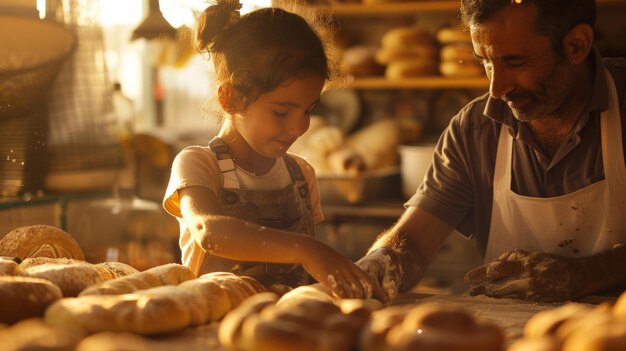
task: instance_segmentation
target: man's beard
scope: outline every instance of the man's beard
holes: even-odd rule
[[[562,60],[556,64],[550,75],[537,85],[537,89],[533,91],[516,91],[505,95],[502,99],[506,101],[522,99],[529,101],[519,108],[511,108],[515,118],[522,122],[551,118],[561,110],[564,104],[568,101],[568,97],[572,90],[574,82],[574,77],[571,67]]]

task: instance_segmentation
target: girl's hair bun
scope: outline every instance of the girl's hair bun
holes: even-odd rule
[[[235,23],[240,19],[240,10],[242,6],[239,0],[215,0],[212,5],[206,8],[201,14],[198,19],[196,40],[196,48],[199,52],[210,51],[212,46],[219,34]]]

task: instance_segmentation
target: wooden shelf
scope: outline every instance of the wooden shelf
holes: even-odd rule
[[[335,3],[328,5],[319,5],[315,7],[322,11],[330,12],[335,16],[370,16],[393,15],[405,14],[409,15],[421,12],[446,11],[450,12],[459,10],[460,4],[460,0],[448,0],[432,1],[420,1],[373,4],[349,4]],[[597,0],[598,7],[619,6],[626,6],[626,0]]]
[[[435,77],[425,77],[396,80],[389,80],[383,77],[364,77],[362,78],[355,78],[348,86],[353,89],[487,89],[489,86],[489,82],[486,77],[470,78],[457,78]]]
[[[422,11],[456,11],[459,7],[459,1],[418,1],[416,2],[402,2],[394,3],[372,4],[367,5],[359,4],[342,4],[338,3],[330,5],[323,5],[317,6],[321,10],[330,12],[336,16],[360,16],[371,15],[375,16],[386,15],[410,14]]]

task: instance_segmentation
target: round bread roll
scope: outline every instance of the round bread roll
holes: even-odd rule
[[[23,259],[31,257],[46,257],[57,258],[61,257],[70,258],[81,260],[85,259],[83,252],[74,238],[64,231],[56,227],[47,225],[33,225],[20,227],[13,230],[6,234],[0,241],[0,256],[11,256]]]
[[[507,351],[561,351],[561,344],[559,340],[553,336],[543,336],[545,337],[529,338],[523,338],[517,340],[507,348]]]
[[[436,34],[436,38],[439,43],[443,45],[453,43],[471,43],[471,38],[470,33],[466,30],[462,28],[458,27],[445,27],[438,30]]]
[[[610,325],[615,324],[620,322],[620,319],[608,311],[608,310],[601,305],[581,316],[577,316],[574,318],[570,318],[564,321],[556,330],[555,335],[563,342],[568,339],[573,335],[580,332],[584,333],[590,330],[597,329],[602,329]]]
[[[395,61],[387,65],[385,72],[385,77],[390,80],[424,76],[432,76],[437,74],[437,65],[434,59],[419,59],[417,60]]]
[[[401,323],[411,308],[411,306],[392,306],[373,312],[372,317],[360,335],[359,340],[360,349],[364,351],[378,351],[382,350],[386,342],[386,337],[390,329]]]
[[[462,62],[444,61],[439,64],[439,70],[443,76],[448,77],[477,77],[484,76],[484,68],[480,65],[476,63],[472,62]]]
[[[376,341],[380,342],[383,338],[380,334],[386,330],[383,344],[365,346],[363,350],[382,350],[407,351],[411,350],[430,351],[501,351],[504,343],[504,334],[500,327],[490,323],[477,322],[463,307],[433,302],[419,305],[409,310],[401,321],[402,315],[396,315],[396,310],[388,321],[395,323],[390,327],[378,327],[377,336],[372,338],[368,341]],[[366,329],[365,333],[373,333]],[[369,340],[361,338],[361,342]],[[380,316],[376,315],[374,320]]]
[[[353,46],[345,49],[343,53],[341,65],[343,70],[348,74],[358,77],[367,76],[375,76],[382,75],[384,68],[375,60],[375,56],[377,49],[376,47],[361,45]]]
[[[7,275],[14,275],[17,269],[18,265],[15,261],[6,259],[1,259],[0,257],[0,276]]]
[[[226,315],[220,324],[218,335],[221,345],[231,350],[237,350],[242,349],[241,340],[239,337],[243,323],[248,316],[259,313],[262,310],[268,306],[273,306],[278,299],[278,296],[272,293],[261,293],[251,297],[231,312]]]
[[[626,317],[626,291],[620,295],[615,304],[613,308],[613,312],[617,315]]]
[[[426,59],[436,61],[437,51],[435,47],[431,45],[415,45],[411,46],[387,48],[388,47],[382,47],[377,50],[374,57],[377,62],[382,65],[386,65],[394,61],[409,60]]]
[[[60,288],[48,280],[36,278],[13,276],[0,276],[0,323],[4,323],[11,324],[26,318],[42,316],[46,308],[54,302],[62,298],[62,293]]]
[[[562,306],[552,309],[541,311],[532,316],[526,323],[524,327],[524,337],[537,338],[550,335],[554,335],[559,327],[566,321],[570,319],[578,319],[585,315],[591,311],[591,307],[582,304],[574,303],[569,303]]]
[[[626,350],[626,321],[622,320],[623,321],[610,323],[597,328],[584,328],[579,330],[566,339],[563,345],[562,351],[615,351]]]
[[[478,61],[474,55],[473,48],[471,45],[461,44],[449,44],[443,46],[440,50],[440,61],[465,62],[473,62],[479,65]]]
[[[414,45],[434,45],[434,39],[431,33],[427,29],[420,27],[399,27],[391,29],[383,34],[381,41],[382,48],[402,48]]]

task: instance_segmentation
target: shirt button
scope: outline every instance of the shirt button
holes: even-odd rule
[[[225,199],[227,204],[232,205],[238,202],[238,195],[232,192],[228,192],[226,195]]]
[[[308,193],[308,188],[304,186],[301,186],[299,189],[299,193],[301,197],[306,197]]]

